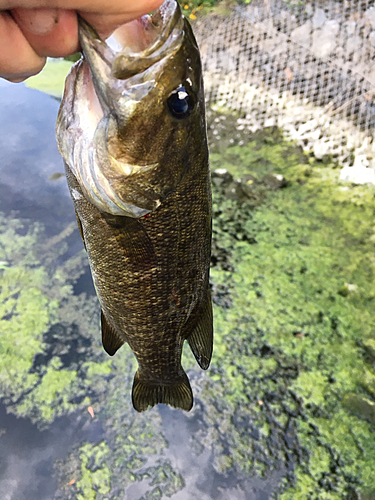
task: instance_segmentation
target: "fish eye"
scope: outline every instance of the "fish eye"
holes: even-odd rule
[[[167,103],[169,111],[174,118],[181,119],[186,118],[192,111],[194,107],[193,97],[187,92],[185,87],[181,85],[170,94],[167,99]]]

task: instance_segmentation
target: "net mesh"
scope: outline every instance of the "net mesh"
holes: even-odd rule
[[[253,130],[269,126],[278,126],[292,139],[296,140],[305,149],[313,151],[319,159],[330,155],[345,166],[341,176],[355,182],[375,182],[375,146],[373,142],[373,132],[375,125],[375,1],[350,0],[339,2],[326,1],[298,2],[279,0],[252,0],[248,6],[236,7],[229,16],[213,14],[197,21],[194,29],[201,49],[207,98],[211,106],[233,110],[238,114],[237,127]]]

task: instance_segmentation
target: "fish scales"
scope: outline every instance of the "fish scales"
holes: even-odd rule
[[[190,322],[196,321],[197,309],[208,286],[208,269],[202,266],[204,254],[209,254],[210,224],[206,190],[197,188],[196,178],[191,182],[187,179],[150,217],[137,221],[141,234],[150,238],[154,255],[145,255],[143,240],[140,247],[132,248],[129,256],[128,239],[124,237],[119,221],[111,222],[84,197],[73,175],[68,171],[68,185],[82,195],[73,202],[83,227],[84,238],[90,258],[94,281],[103,310],[110,323],[116,325],[123,340],[129,343],[144,371],[152,370],[151,377],[158,378],[175,375],[180,369],[180,352],[182,344],[190,332],[186,331],[185,318],[191,309]],[[186,195],[189,188],[194,191],[193,202],[186,204]],[[201,179],[201,184],[208,184],[207,175]],[[202,255],[197,255],[193,248],[200,248]],[[120,226],[116,231],[112,224],[117,222]],[[196,223],[188,223],[193,215]],[[158,349],[165,354],[157,357]],[[150,362],[155,355],[156,361]]]
[[[130,92],[146,81],[149,87],[142,97],[119,108],[117,102],[109,102],[122,79],[112,82],[114,75],[100,73],[95,51],[105,50],[108,57],[108,47],[86,23],[80,22],[81,43],[86,59],[79,62],[68,79],[57,125],[57,136],[60,151],[65,161],[66,175],[82,237],[87,251],[94,283],[102,310],[102,335],[104,348],[112,356],[123,343],[128,343],[136,357],[139,367],[134,380],[132,399],[134,406],[139,412],[160,402],[187,410],[192,407],[193,397],[188,379],[181,365],[182,344],[187,340],[200,366],[208,369],[212,351],[212,310],[209,285],[209,269],[211,246],[211,196],[205,123],[203,89],[199,53],[190,27],[174,0],[167,0],[156,14],[164,23],[164,33],[175,36],[172,40],[161,34],[174,47],[147,70],[156,82],[153,87],[142,72],[141,83],[132,65],[131,86],[128,78],[123,79]],[[116,125],[110,125],[105,131],[99,130],[104,120],[109,123],[114,116]],[[84,125],[89,129],[94,122],[93,137],[87,137]],[[109,89],[102,86],[106,78],[114,85]],[[100,102],[101,111],[92,94],[92,86]],[[91,115],[93,109],[99,109],[99,120]],[[124,176],[124,158],[130,174]],[[91,84],[87,67],[88,62],[92,79]],[[143,59],[141,66],[143,73],[146,64]],[[119,56],[111,62],[114,68]],[[100,159],[91,164],[95,156]],[[93,179],[93,171],[99,180]]]

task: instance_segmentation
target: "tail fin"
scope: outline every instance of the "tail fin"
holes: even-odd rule
[[[139,412],[145,411],[149,406],[152,407],[160,403],[166,404],[179,409],[190,411],[193,405],[193,396],[189,380],[185,372],[183,374],[180,378],[171,384],[165,385],[143,381],[139,375],[139,371],[137,371],[134,378],[132,393],[132,400],[134,408]]]

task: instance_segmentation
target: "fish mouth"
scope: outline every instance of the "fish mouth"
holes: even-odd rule
[[[79,17],[79,37],[84,57],[74,65],[66,81],[64,94],[57,121],[56,134],[60,153],[75,176],[87,198],[102,212],[139,218],[155,210],[160,204],[161,193],[148,192],[138,198],[130,200],[118,190],[118,180],[126,184],[126,178],[157,168],[159,164],[140,159],[119,157],[116,139],[119,128],[128,121],[140,100],[147,96],[157,85],[159,77],[168,61],[181,47],[184,37],[184,19],[179,6],[176,0],[167,0],[150,15],[144,16],[120,27],[106,40],[102,40],[94,28]]]
[[[155,80],[165,63],[180,47],[184,39],[183,20],[180,8],[176,0],[167,0],[150,15],[145,15],[121,26],[105,41],[101,39],[96,31],[83,19],[79,17],[79,38],[83,53],[90,68],[94,86],[103,111],[116,109],[118,115],[122,115],[124,106],[128,113],[129,107],[124,105],[124,101],[139,101],[152,90],[155,84]]]

